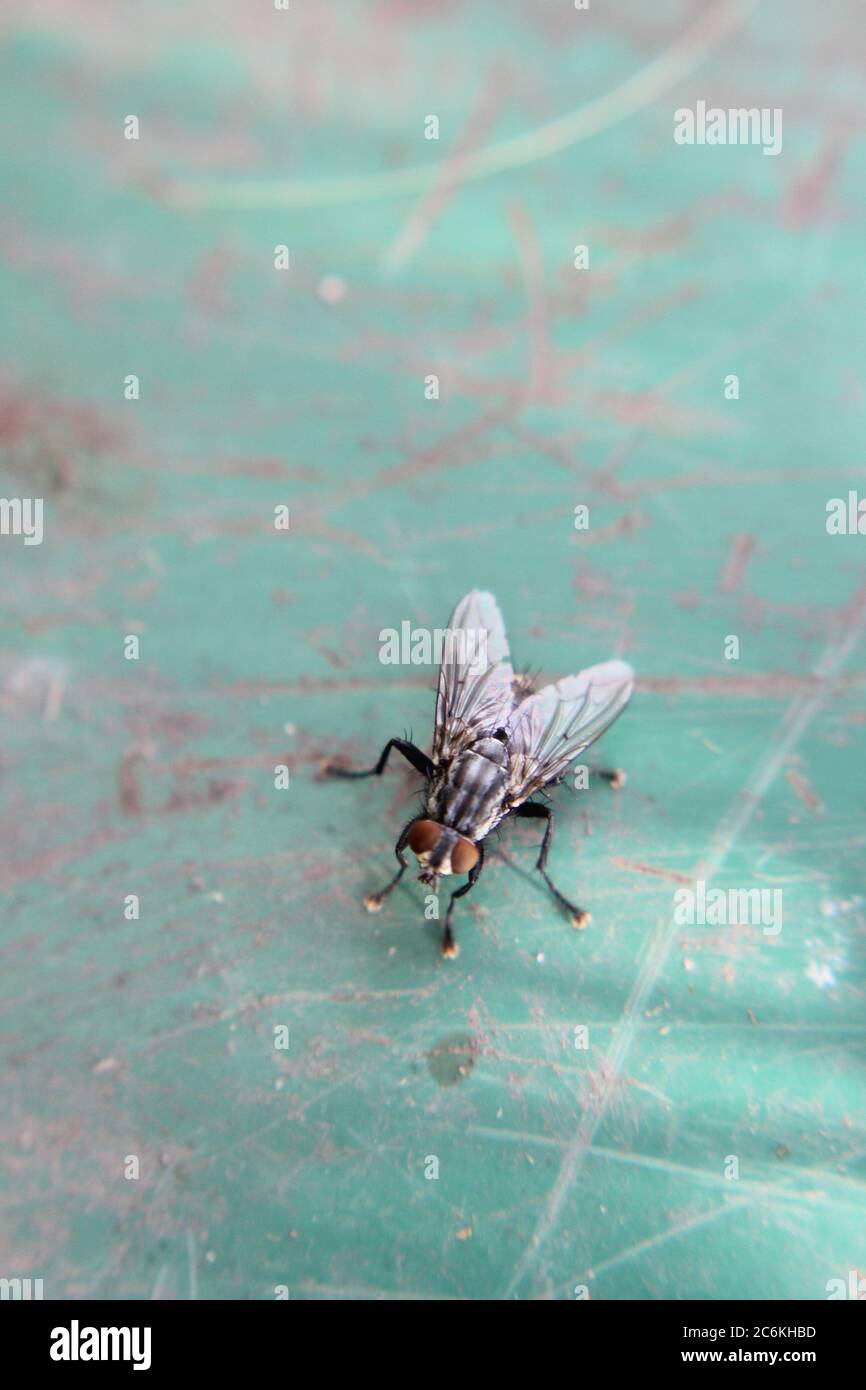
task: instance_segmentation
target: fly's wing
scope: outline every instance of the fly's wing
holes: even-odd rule
[[[502,616],[492,593],[471,590],[457,605],[449,620],[437,690],[432,760],[437,765],[451,759],[478,734],[507,726],[512,710],[514,678]]]
[[[512,805],[519,805],[546,784],[561,777],[571,760],[598,738],[614,721],[627,705],[633,689],[633,671],[626,662],[614,660],[588,668],[577,675],[567,677],[529,697],[516,707],[509,728],[509,798]]]

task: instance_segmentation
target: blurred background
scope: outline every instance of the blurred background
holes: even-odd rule
[[[826,503],[863,483],[864,14],[856,0],[572,5],[569,0],[370,0],[364,4],[5,0],[0,18],[0,496],[45,499],[43,544],[0,536],[0,879],[3,889],[0,1276],[43,1278],[46,1298],[297,1298],[826,1298],[827,1281],[866,1268],[864,1056],[864,537],[827,535]],[[443,626],[457,597],[475,585],[497,593],[517,661],[551,678],[620,654],[640,676],[633,706],[600,746],[599,759],[628,769],[625,791],[560,792],[550,874],[594,919],[576,934],[533,874],[539,827],[509,828],[456,919],[460,960],[443,963],[413,877],[372,917],[361,900],[391,874],[395,835],[414,807],[418,779],[404,767],[357,785],[316,779],[327,755],[369,765],[392,735],[430,745],[434,672],[379,664],[381,629]],[[700,878],[718,887],[782,889],[784,929],[677,925],[672,895]],[[676,145],[673,112],[697,105],[783,109],[783,150]]]

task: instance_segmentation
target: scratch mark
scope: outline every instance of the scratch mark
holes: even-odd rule
[[[758,0],[736,0],[715,6],[651,62],[616,87],[575,110],[522,135],[487,147],[466,157],[462,172],[464,183],[547,158],[618,123],[655,102],[707,58],[745,23]],[[418,165],[379,175],[320,180],[265,179],[242,181],[168,181],[161,191],[165,201],[181,206],[229,207],[248,210],[283,207],[313,207],[409,194],[427,188],[432,177],[441,177],[447,161],[432,165]]]
[[[528,301],[529,369],[525,397],[525,404],[558,404],[559,400],[554,381],[555,373],[543,279],[543,263],[541,249],[527,210],[521,205],[514,205],[509,210],[509,218],[519,254]]]
[[[187,1229],[186,1233],[188,1257],[189,1261],[189,1296],[191,1300],[196,1301],[198,1296],[197,1254],[195,1246],[195,1239],[192,1231]]]
[[[783,220],[788,227],[797,228],[818,223],[827,212],[828,197],[834,180],[839,170],[847,141],[845,136],[837,133],[825,146],[812,166],[795,176],[791,183],[783,203]]]
[[[600,1273],[615,1267],[627,1259],[636,1257],[698,1228],[717,1221],[730,1213],[751,1209],[752,1203],[742,1200],[732,1200],[727,1203],[710,1211],[689,1219],[662,1232],[638,1242],[606,1260],[595,1265],[575,1281],[579,1283],[595,1278]]]
[[[820,800],[811,788],[806,778],[793,768],[786,773],[786,779],[802,803],[811,811],[815,812],[823,809]]]
[[[458,138],[448,158],[438,165],[429,187],[383,255],[381,264],[385,275],[394,275],[407,264],[426,239],[432,225],[444,212],[458,188],[464,168],[473,148],[481,143],[488,133],[492,123],[495,107],[495,83],[489,79],[485,91],[478,101],[463,132]]]
[[[572,1187],[619,1084],[629,1052],[640,1033],[641,1020],[676,939],[677,925],[672,916],[668,923],[656,930],[624,1010],[622,1024],[614,1037],[603,1067],[603,1082],[588,1105],[577,1130],[564,1153],[560,1169],[529,1242],[516,1263],[503,1296],[511,1297],[526,1277],[556,1227]],[[794,700],[785,711],[766,752],[738,796],[724,814],[691,877],[707,882],[715,875],[781,769],[820,710],[840,670],[861,637],[866,617],[866,586],[860,586],[844,609],[853,619],[846,633],[830,640],[818,664],[819,689]]]
[[[686,875],[654,866],[644,864],[617,856],[612,856],[610,862],[615,865],[642,874],[657,876],[681,884],[688,885],[694,881]]]
[[[724,593],[731,593],[736,591],[740,586],[744,577],[746,568],[754,552],[755,546],[755,538],[747,533],[739,533],[733,537],[730,552],[719,582],[719,590]]]
[[[118,772],[118,787],[120,803],[125,814],[136,816],[142,814],[142,805],[140,788],[136,772],[137,766],[141,760],[143,754],[139,748],[129,749],[123,756]]]

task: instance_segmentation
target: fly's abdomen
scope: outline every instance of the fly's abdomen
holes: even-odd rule
[[[497,819],[505,797],[507,781],[508,754],[504,744],[495,738],[481,740],[471,748],[459,754],[450,767],[446,778],[436,793],[435,815],[439,821],[471,839],[475,839],[479,833],[485,833],[491,822]]]

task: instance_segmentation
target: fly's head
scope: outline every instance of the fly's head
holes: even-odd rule
[[[418,876],[419,882],[437,892],[439,876],[469,873],[479,859],[479,848],[470,840],[451,829],[428,819],[420,819],[413,824],[409,833],[409,845],[419,862],[420,868]]]

